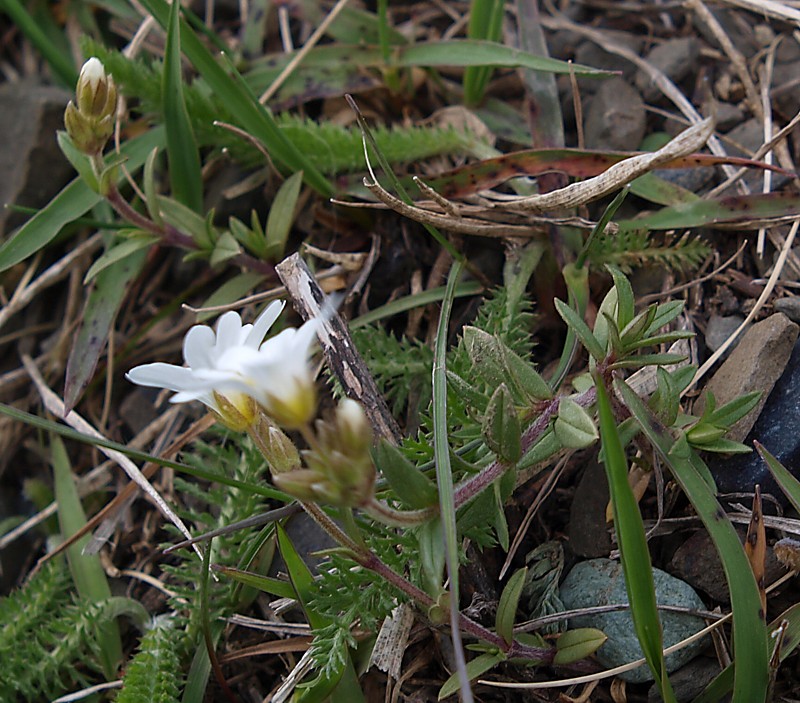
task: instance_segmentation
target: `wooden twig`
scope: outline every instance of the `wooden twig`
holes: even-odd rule
[[[396,443],[401,439],[401,432],[364,361],[356,349],[345,323],[339,315],[335,312],[324,319],[318,334],[323,353],[330,368],[341,384],[347,396],[361,403],[376,434]],[[293,254],[275,267],[277,272],[291,298],[295,308],[304,320],[320,316],[325,296],[308,267],[298,254]]]

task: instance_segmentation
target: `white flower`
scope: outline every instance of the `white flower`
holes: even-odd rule
[[[289,427],[297,427],[308,422],[316,411],[316,396],[309,361],[310,348],[315,339],[319,319],[310,320],[298,329],[288,328],[262,343],[264,337],[283,309],[285,303],[277,301],[268,306],[253,324],[242,325],[240,316],[234,312],[227,312],[218,320],[216,332],[204,324],[191,327],[184,340],[183,351],[186,367],[163,363],[153,363],[136,367],[126,375],[129,380],[140,385],[165,388],[176,392],[171,402],[199,400],[217,413],[229,424],[243,429],[253,421],[258,403],[279,424]]]

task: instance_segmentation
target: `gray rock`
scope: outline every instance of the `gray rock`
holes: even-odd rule
[[[675,83],[682,81],[694,68],[699,55],[700,45],[698,40],[693,37],[684,37],[665,41],[652,49],[646,57],[647,62],[662,72]],[[636,76],[636,84],[647,101],[653,101],[662,96],[661,90],[654,84],[649,75],[641,71]]]
[[[625,78],[631,78],[635,72],[635,68],[631,62],[621,56],[606,51],[592,41],[586,40],[578,46],[575,52],[575,61],[580,64],[599,69],[621,72]],[[604,35],[615,43],[625,47],[640,55],[644,43],[642,38],[632,33],[612,30],[604,30]],[[583,78],[578,80],[582,94],[592,94],[601,86],[605,84],[606,80],[589,79]]]
[[[708,322],[705,335],[705,342],[707,347],[713,352],[717,351],[728,338],[739,326],[744,321],[743,317],[735,315],[727,316],[711,315]],[[733,346],[729,348],[728,355],[733,350],[738,342],[734,342]]]
[[[735,424],[727,436],[735,441],[742,441],[755,424],[770,392],[786,367],[797,339],[800,328],[780,312],[754,325],[745,332],[736,348],[708,382],[705,390],[714,394],[718,407],[745,393],[762,390],[762,397],[754,410]],[[695,405],[695,414],[701,413],[704,406],[705,395]]]
[[[703,657],[699,657],[673,673],[670,677],[670,681],[676,701],[680,703],[687,703],[695,699],[705,688],[721,671],[719,663],[715,660]],[[663,700],[657,686],[653,685],[648,692],[647,703],[659,703]]]
[[[800,59],[787,63],[777,64],[774,69],[772,83],[774,87],[771,92],[774,97],[774,103],[782,115],[788,119],[794,116],[800,109],[800,91],[798,91],[798,75],[800,75]]]
[[[715,105],[717,122],[717,130],[724,133],[734,128],[744,120],[744,110],[738,105],[725,102],[720,102]]]
[[[10,203],[38,208],[46,204],[74,176],[74,171],[57,146],[56,131],[63,128],[63,112],[71,96],[68,92],[59,88],[21,83],[6,83],[0,90],[0,132],[3,136],[0,152],[0,235],[10,232],[26,220],[27,216],[12,211],[2,206]]]
[[[605,471],[602,465],[596,461],[592,461],[585,470],[576,488],[571,505],[568,532],[570,549],[577,555],[586,558],[607,557],[611,550],[611,540],[606,521],[606,510],[609,499],[609,494]]]
[[[775,311],[783,314],[793,322],[800,324],[800,297],[792,296],[778,299],[773,304]]]
[[[754,439],[758,440],[796,477],[800,478],[800,383],[800,343],[796,343],[782,377],[775,384],[757,421],[743,442],[751,446]],[[712,457],[709,461],[709,467],[721,493],[752,492],[754,485],[759,484],[763,493],[769,493],[785,505],[787,501],[766,466],[756,452],[748,454],[740,454],[729,457]]]
[[[753,118],[739,124],[725,135],[725,147],[730,156],[740,156],[750,158],[764,144],[763,125],[758,119]],[[763,171],[756,169],[749,169],[742,179],[751,187],[754,192],[760,192],[763,185]],[[777,172],[772,172],[772,191],[777,190],[788,182],[789,177]],[[734,187],[724,190],[725,195],[737,193]],[[800,72],[800,63],[794,69]],[[792,117],[797,111],[790,113]],[[792,92],[798,92],[794,88]]]
[[[644,104],[638,92],[621,78],[611,78],[604,82],[592,100],[587,113],[585,128],[586,146],[591,149],[600,149],[634,151],[638,148],[644,135],[646,118]]]
[[[596,559],[576,564],[561,586],[561,598],[566,609],[628,603],[628,599],[622,567],[619,563],[606,559]],[[570,618],[570,627],[592,627],[600,629],[608,636],[608,640],[596,653],[597,658],[605,667],[615,667],[643,657],[629,611],[610,612]],[[694,609],[704,609],[704,603],[689,585],[658,569],[653,569],[657,603]],[[665,648],[694,634],[705,626],[701,618],[681,613],[660,611]],[[705,638],[667,656],[666,665],[668,672],[674,671],[696,656],[707,645]],[[645,664],[635,670],[622,674],[620,678],[636,683],[654,680],[649,669]]]

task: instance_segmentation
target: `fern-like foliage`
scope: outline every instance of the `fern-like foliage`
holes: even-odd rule
[[[0,601],[0,701],[29,701],[33,703],[54,698],[67,690],[88,685],[91,676],[100,672],[96,632],[105,619],[104,604],[76,600],[71,596],[69,577],[62,565],[52,560],[24,586]]]
[[[276,115],[277,124],[290,141],[311,160],[318,169],[327,175],[350,173],[366,170],[361,134],[358,129],[339,126],[329,122],[319,123],[288,114]],[[444,154],[461,154],[470,152],[476,140],[475,136],[447,127],[423,126],[399,127],[376,127],[373,133],[380,150],[391,164],[404,164]],[[226,148],[233,157],[247,166],[263,164],[263,158],[250,144],[226,130],[213,125],[213,121],[236,122],[224,104],[215,98],[199,80],[184,87],[184,98],[198,143],[204,147]],[[149,64],[137,59],[130,59],[87,38],[82,47],[85,54],[97,56],[128,97],[139,100],[138,110],[144,114],[157,116],[163,120],[161,101],[161,64],[155,61]]]
[[[376,633],[381,623],[399,603],[405,601],[405,596],[374,573],[354,564],[349,558],[334,552],[319,569],[319,575],[314,584],[315,594],[310,605],[316,613],[329,619],[329,624],[314,631],[313,655],[317,666],[321,673],[329,675],[338,670],[344,665],[348,646],[354,648],[357,643],[353,633],[354,628],[366,633]],[[416,541],[411,533],[398,533],[388,528],[364,524],[367,543],[371,550],[398,573],[403,573],[414,582],[419,582],[420,576],[418,565],[419,560],[412,556],[416,550]]]
[[[405,408],[412,388],[416,393],[420,407],[427,407],[431,397],[431,372],[433,356],[432,350],[417,340],[411,340],[405,337],[398,338],[378,325],[370,325],[354,329],[351,333],[357,348],[364,354],[367,365],[379,388],[389,404],[395,416],[400,416]]]
[[[597,237],[590,248],[588,256],[591,264],[600,269],[606,264],[612,264],[628,274],[634,268],[648,266],[657,266],[675,270],[685,270],[698,267],[710,252],[710,246],[700,238],[686,235],[675,241],[666,241],[659,245],[655,240],[653,233],[645,230],[627,230],[616,234]]]
[[[172,616],[161,616],[153,620],[152,625],[141,639],[138,650],[126,668],[123,687],[116,698],[116,703],[176,703],[179,699],[181,666],[179,652],[183,650],[185,634],[175,626]]]

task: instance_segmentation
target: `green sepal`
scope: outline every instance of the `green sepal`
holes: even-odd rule
[[[99,179],[93,167],[91,158],[77,148],[72,139],[66,131],[57,131],[57,142],[60,149],[69,162],[75,169],[89,188],[96,193],[101,193]]]
[[[438,516],[419,527],[416,532],[419,548],[420,561],[426,590],[432,598],[437,599],[443,592],[443,574],[445,566],[445,543],[441,520]]]

